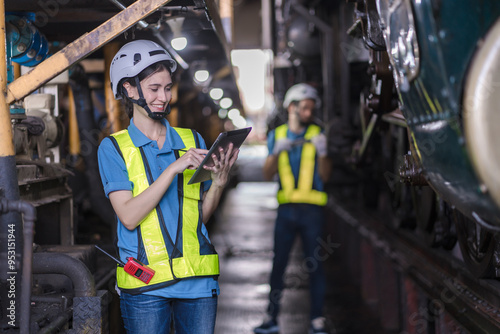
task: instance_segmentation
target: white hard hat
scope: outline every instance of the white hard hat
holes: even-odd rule
[[[321,101],[319,97],[316,89],[309,85],[304,83],[300,83],[293,86],[289,88],[285,95],[283,103],[283,108],[287,109],[291,102],[298,102],[305,99],[311,99],[315,100],[316,107],[319,107],[321,105]]]
[[[118,89],[118,86],[121,80],[125,78],[133,78],[150,65],[164,61],[168,62],[171,72],[175,71],[177,67],[177,63],[165,49],[153,41],[147,40],[136,40],[126,44],[117,52],[112,61],[110,67],[110,79],[113,93],[116,99],[122,99],[121,93]]]

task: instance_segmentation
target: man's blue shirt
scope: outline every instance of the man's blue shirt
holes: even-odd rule
[[[152,176],[155,181],[167,167],[176,160],[174,150],[183,149],[185,145],[177,133],[169,124],[167,120],[161,120],[167,129],[163,147],[159,149],[156,141],[149,139],[134,125],[132,117],[128,130],[130,136],[135,146],[143,148],[146,159],[151,169]],[[98,151],[99,168],[102,182],[106,196],[109,197],[110,192],[122,190],[133,190],[133,183],[129,180],[126,166],[122,157],[115,147],[110,138],[105,138],[100,145]],[[219,294],[219,287],[217,281],[210,277],[208,278],[195,278],[185,279],[168,287],[151,291],[145,294],[163,296],[169,298],[194,298],[211,297],[214,289]],[[177,177],[176,175],[170,186],[159,203],[164,219],[168,233],[174,241],[178,232],[179,203],[177,187]],[[138,257],[138,237],[136,229],[129,231],[117,218],[118,222],[117,230],[118,246],[121,260],[126,263],[126,257]],[[206,149],[206,145],[202,137],[198,133],[198,138],[201,148]],[[212,181],[202,183],[203,190],[207,191]],[[204,236],[208,238],[206,227],[203,223],[201,227]]]

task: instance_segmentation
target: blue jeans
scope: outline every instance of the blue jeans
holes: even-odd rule
[[[277,216],[274,233],[274,252],[273,265],[270,280],[270,288],[268,314],[276,319],[278,315],[280,306],[280,301],[284,287],[284,282],[283,277],[285,273],[289,258],[290,252],[297,234],[301,237],[302,247],[305,257],[297,277],[290,277],[290,284],[300,284],[300,281],[308,277],[310,290],[311,304],[310,317],[313,319],[323,315],[323,309],[326,286],[326,281],[322,263],[324,257],[320,255],[321,246],[318,242],[323,235],[323,231],[325,220],[324,207],[306,204],[287,204],[278,206]]]
[[[170,333],[170,324],[172,318],[176,334],[214,334],[217,305],[217,297],[202,298],[194,299],[172,299],[161,297],[141,294],[137,295],[133,295],[122,292],[120,302],[122,316],[127,333],[134,334],[166,334]]]

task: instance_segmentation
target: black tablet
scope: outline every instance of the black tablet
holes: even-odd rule
[[[220,158],[219,148],[222,147],[225,152],[227,150],[230,143],[233,143],[233,148],[239,148],[242,144],[250,132],[252,128],[248,126],[248,128],[241,129],[220,133],[216,140],[209,150],[206,156],[191,178],[187,183],[190,184],[201,182],[211,179],[211,172],[203,168],[203,166],[213,166],[214,164],[212,157],[212,154],[216,154],[217,157]]]

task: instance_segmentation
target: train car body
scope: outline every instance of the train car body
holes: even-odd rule
[[[498,184],[492,184],[482,178],[478,172],[483,161],[475,160],[475,151],[489,149],[474,146],[474,136],[488,136],[491,143],[499,140],[490,133],[467,133],[467,124],[473,121],[470,115],[481,111],[474,110],[474,106],[468,106],[464,98],[465,86],[475,62],[481,61],[474,56],[480,49],[485,38],[498,38],[498,36],[488,36],[500,16],[500,3],[493,1],[472,2],[468,1],[442,1],[437,3],[430,1],[396,1],[391,4],[387,1],[378,1],[377,4],[386,41],[387,49],[393,66],[395,81],[401,103],[401,109],[411,134],[418,160],[424,168],[426,178],[434,189],[446,200],[472,219],[481,219],[496,227],[500,225],[500,213],[498,199],[494,198]],[[495,81],[480,83],[494,89]],[[486,115],[492,111],[483,111]]]
[[[500,205],[498,198],[498,180],[493,171],[498,169],[498,149],[496,98],[498,94],[497,69],[500,4],[494,1],[374,1],[356,2],[363,39],[371,54],[372,82],[370,93],[362,102],[371,117],[375,116],[404,130],[397,135],[386,129],[389,144],[385,150],[391,151],[390,145],[398,147],[386,159],[392,166],[386,164],[397,177],[391,188],[394,209],[405,213],[427,237],[429,245],[452,248],[456,236],[460,244],[463,260],[478,277],[498,275],[498,264],[495,259],[499,246],[494,234],[499,231]],[[393,76],[387,76],[388,70]]]

